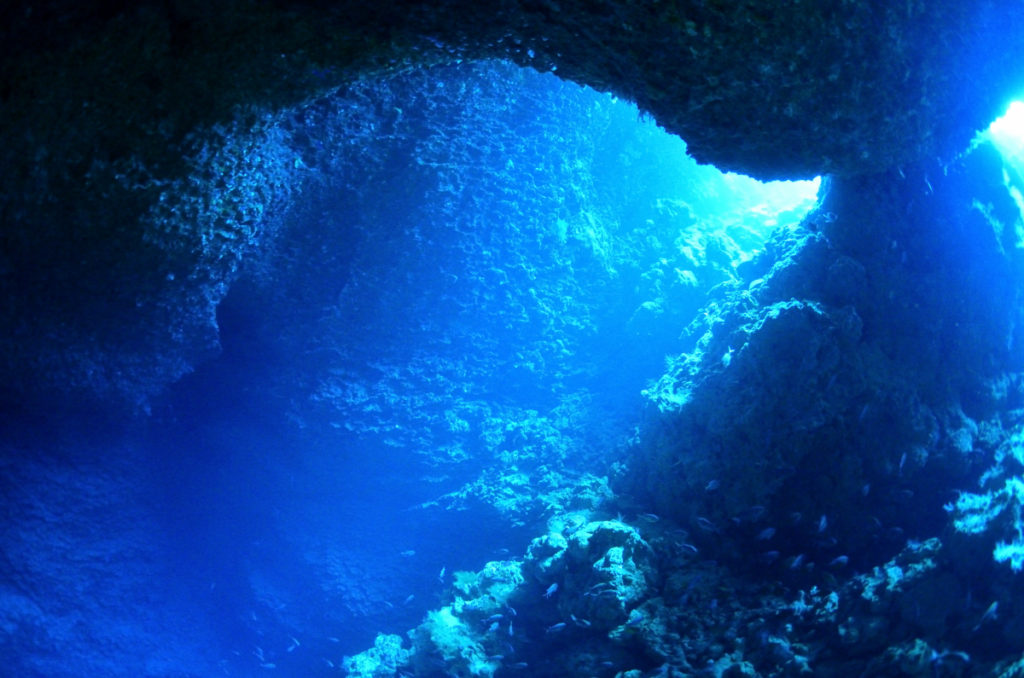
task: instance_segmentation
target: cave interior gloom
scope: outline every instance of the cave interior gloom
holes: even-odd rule
[[[83,2],[17,2],[0,9],[0,347],[0,477],[4,516],[0,533],[0,673],[23,677],[391,676],[456,677],[878,676],[935,678],[1024,675],[1024,132],[1024,8],[1013,2],[681,2],[400,0],[384,4],[303,0]]]

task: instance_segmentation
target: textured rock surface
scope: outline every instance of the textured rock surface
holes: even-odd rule
[[[991,148],[984,145],[944,172],[934,171],[935,191],[926,171],[903,181],[919,188],[871,204],[852,196],[881,195],[892,177],[834,179],[820,206],[804,223],[804,230],[781,235],[746,269],[747,285],[730,288],[690,330],[697,339],[694,350],[673,360],[667,373],[648,394],[658,413],[647,431],[635,469],[658,514],[673,516],[717,549],[736,540],[734,556],[749,560],[751,547],[774,557],[803,556],[828,563],[842,556],[876,558],[902,546],[907,524],[918,530],[944,521],[939,509],[949,499],[949,478],[969,478],[1003,434],[1003,408],[1020,398],[1006,374],[1019,369],[1018,342],[1021,254],[1015,227],[1018,213],[1003,184],[1000,160]]]
[[[265,251],[250,257],[218,311],[226,354],[204,378],[210,392],[243,380],[255,406],[280,411],[312,436],[370,445],[408,469],[422,469],[444,495],[435,504],[453,509],[486,505],[515,522],[541,524],[554,512],[593,507],[609,495],[600,478],[578,483],[570,471],[602,457],[632,431],[640,387],[655,375],[709,288],[736,277],[735,265],[768,232],[767,207],[738,189],[734,208],[714,209],[738,182],[684,159],[684,144],[667,138],[652,125],[636,125],[635,111],[597,93],[513,66],[493,62],[415,72],[351,87],[282,124],[311,177]],[[776,224],[795,222],[795,214],[779,214]]]
[[[276,119],[323,93],[365,77],[455,58],[502,57],[627,97],[686,140],[699,160],[762,176],[807,176],[829,172],[853,174],[949,157],[997,113],[1021,70],[1021,8],[1008,2],[926,4],[913,0],[891,3],[673,3],[559,2],[486,4],[471,2],[330,3],[256,3],[240,1],[212,4],[168,3],[11,5],[4,11],[3,110],[0,133],[4,174],[0,209],[6,228],[1,264],[4,389],[8,402],[70,394],[143,407],[150,396],[218,350],[215,310],[243,257],[275,230],[277,209],[294,185],[302,158],[280,150]]]
[[[4,658],[4,672],[10,675],[66,677],[81,675],[129,676],[210,675],[218,671],[216,650],[208,643],[211,630],[204,606],[179,579],[181,563],[168,558],[166,519],[150,511],[152,498],[165,492],[146,471],[143,450],[135,445],[106,440],[104,436],[84,441],[81,432],[72,439],[21,438],[4,429],[5,442],[0,449],[0,494],[3,500],[3,557],[0,561],[0,653]]]

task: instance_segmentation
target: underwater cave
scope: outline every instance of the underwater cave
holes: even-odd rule
[[[2,11],[0,285],[3,528],[0,653],[11,676],[601,676],[1017,676],[1024,670],[1024,350],[1024,103],[1024,9],[995,1],[928,7],[920,3],[507,2],[335,3],[237,0],[223,3],[20,3]]]

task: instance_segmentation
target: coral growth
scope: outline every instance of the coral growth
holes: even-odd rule
[[[993,556],[997,562],[1008,562],[1014,572],[1024,569],[1024,478],[1024,430],[1018,429],[996,449],[994,464],[981,478],[981,486],[991,488],[984,493],[961,492],[955,502],[948,504],[946,509],[953,512],[955,528],[965,534],[986,534],[1000,540],[994,545]]]

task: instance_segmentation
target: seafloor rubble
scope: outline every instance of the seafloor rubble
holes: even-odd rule
[[[411,643],[395,635],[379,635],[372,649],[344,660],[343,667],[352,676],[437,675],[480,676],[507,675],[556,676],[579,675],[634,677],[649,676],[886,676],[1015,676],[1024,657],[996,658],[972,655],[948,644],[952,633],[969,642],[972,636],[989,635],[998,624],[995,607],[968,614],[952,601],[961,590],[953,574],[942,572],[946,558],[939,540],[911,541],[898,555],[865,573],[840,580],[826,574],[818,583],[786,589],[775,583],[736,576],[683,541],[686,531],[644,523],[639,530],[617,519],[589,522],[580,514],[561,516],[548,534],[533,541],[523,561],[494,561],[476,573],[456,572],[449,605],[430,613],[409,635]]]

